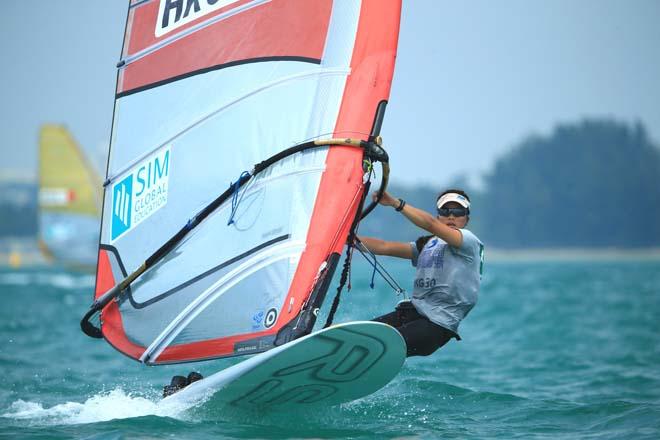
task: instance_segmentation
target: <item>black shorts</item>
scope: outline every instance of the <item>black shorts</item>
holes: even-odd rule
[[[447,329],[432,322],[417,311],[410,301],[402,301],[397,306],[395,311],[373,319],[373,321],[385,323],[397,329],[403,337],[406,343],[407,349],[407,356],[428,356],[444,345],[452,338],[460,339],[457,334]]]

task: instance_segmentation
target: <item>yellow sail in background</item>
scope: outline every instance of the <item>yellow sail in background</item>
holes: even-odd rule
[[[102,200],[102,184],[101,180],[66,127],[60,125],[48,124],[42,126],[39,138],[39,245],[44,257],[53,262],[69,267],[93,269],[96,264]]]
[[[39,205],[42,212],[56,212],[87,215],[100,218],[101,213],[102,189],[101,180],[83,154],[80,148],[67,129],[60,125],[46,124],[41,129],[39,143]]]

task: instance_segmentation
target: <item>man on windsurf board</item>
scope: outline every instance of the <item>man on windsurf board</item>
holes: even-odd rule
[[[359,237],[360,241],[374,254],[410,259],[416,270],[412,300],[401,301],[394,311],[373,320],[394,326],[402,335],[407,345],[407,356],[428,356],[454,338],[460,340],[458,333],[459,324],[467,315],[477,302],[483,264],[483,244],[476,235],[465,228],[469,221],[470,203],[468,195],[463,190],[451,189],[441,193],[436,202],[438,216],[434,217],[430,214],[407,203],[402,199],[398,199],[385,192],[380,201],[381,205],[393,207],[415,225],[430,233],[410,243],[386,241],[377,238]]]

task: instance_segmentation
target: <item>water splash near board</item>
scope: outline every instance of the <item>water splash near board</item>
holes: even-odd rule
[[[119,387],[109,392],[96,394],[83,402],[65,402],[48,407],[41,403],[21,400],[14,401],[0,417],[26,422],[39,426],[74,425],[103,422],[113,420],[148,416],[152,415],[156,416],[180,418],[188,408],[180,406],[171,406],[166,409],[160,408],[155,400],[142,396],[130,394]]]

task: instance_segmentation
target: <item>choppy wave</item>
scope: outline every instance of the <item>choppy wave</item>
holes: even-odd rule
[[[597,263],[575,263],[493,264],[487,267],[479,303],[461,327],[462,342],[451,342],[430,357],[408,359],[399,375],[387,386],[371,396],[344,405],[312,411],[240,416],[227,412],[211,401],[200,405],[165,406],[159,395],[161,385],[191,366],[176,365],[149,369],[117,354],[110,346],[81,336],[78,322],[90,299],[91,276],[51,271],[0,272],[0,288],[4,300],[0,315],[0,367],[8,384],[0,394],[0,437],[13,438],[184,438],[188,439],[247,438],[537,438],[660,439],[660,338],[656,322],[660,312],[660,271],[654,262]],[[344,296],[334,322],[359,320],[389,312],[397,300],[383,284],[381,290],[355,289]],[[206,376],[227,366],[225,360],[199,364],[199,371]],[[392,271],[402,279],[410,275],[409,265],[399,265]],[[371,273],[355,271],[354,286],[360,279],[369,280]]]
[[[2,416],[5,418],[30,422],[31,425],[47,426],[52,425],[75,425],[102,422],[119,419],[127,419],[148,416],[153,416],[179,418],[185,418],[185,412],[188,408],[184,406],[159,406],[158,401],[142,396],[134,395],[127,393],[120,387],[109,392],[96,395],[82,403],[76,402],[68,402],[45,408],[42,403],[20,400],[13,402]]]

